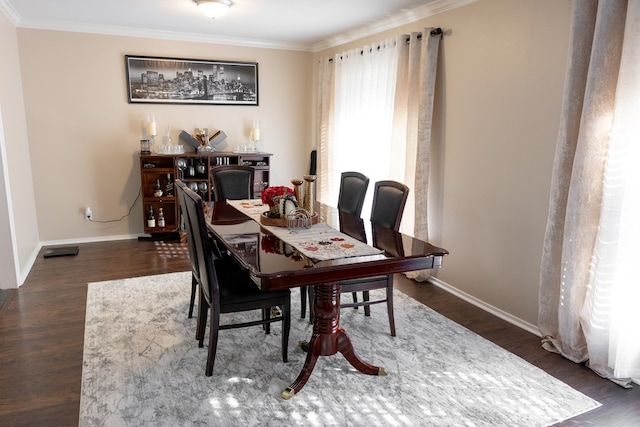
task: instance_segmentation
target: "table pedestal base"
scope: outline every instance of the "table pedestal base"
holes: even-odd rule
[[[355,352],[350,339],[344,330],[339,326],[340,304],[340,288],[339,283],[315,285],[314,308],[314,320],[313,333],[308,345],[307,357],[300,373],[294,382],[282,392],[282,398],[290,399],[304,387],[312,372],[319,356],[330,356],[340,352],[354,368],[363,373],[370,375],[386,375],[386,371],[381,367],[374,366],[362,360]]]

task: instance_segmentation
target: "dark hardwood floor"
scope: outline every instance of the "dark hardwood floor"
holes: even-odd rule
[[[188,270],[190,266],[184,244],[131,240],[111,242],[79,244],[80,250],[77,256],[44,259],[41,252],[24,285],[16,291],[8,293],[0,312],[0,426],[78,426],[87,283],[115,279]],[[399,275],[395,283],[397,288],[451,319],[519,356],[602,403],[601,407],[560,424],[564,426],[640,426],[640,387],[625,389],[599,377],[587,368],[541,349],[539,338],[477,308],[430,284],[416,284]]]

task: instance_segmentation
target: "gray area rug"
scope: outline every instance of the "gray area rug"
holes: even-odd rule
[[[281,399],[281,392],[297,377],[306,354],[295,344],[310,337],[312,327],[300,317],[298,290],[292,291],[292,323],[288,363],[283,363],[280,356],[281,328],[276,323],[270,335],[264,335],[261,326],[221,331],[213,377],[204,377],[206,348],[198,348],[195,338],[196,320],[187,318],[191,278],[188,272],[88,284],[88,289],[80,413],[80,426],[277,426],[286,425],[329,426],[545,426],[596,408],[598,403],[528,363],[399,292],[395,293],[395,312],[398,337],[390,337],[385,305],[373,306],[371,318],[365,318],[362,310],[345,309],[341,310],[341,325],[347,330],[358,354],[371,363],[385,367],[388,377],[368,376],[355,371],[341,355],[320,358],[310,379],[300,393],[289,400]]]

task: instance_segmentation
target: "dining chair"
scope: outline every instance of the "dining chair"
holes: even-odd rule
[[[383,248],[388,255],[397,256],[402,249],[397,247],[393,251],[388,243],[388,234],[396,234],[400,228],[402,217],[409,193],[409,187],[399,182],[393,181],[379,181],[375,183],[373,194],[373,204],[371,210],[371,221],[373,246]],[[387,303],[387,313],[389,317],[389,327],[392,337],[396,337],[396,325],[393,313],[393,274],[384,275],[344,281],[340,283],[340,294],[362,292],[362,301],[358,301],[354,296],[353,302],[347,303],[340,302],[340,308],[364,306],[364,316],[371,316],[371,305],[376,304]],[[385,296],[371,301],[369,292],[376,289],[386,289]],[[309,310],[310,317],[313,321],[313,310]],[[313,288],[309,288],[310,298],[313,293]],[[386,236],[382,241],[379,236]]]
[[[370,179],[362,173],[352,171],[341,173],[341,178],[338,199],[337,210],[350,213],[359,217],[361,214]]]
[[[188,318],[193,318],[193,313],[196,293],[199,280],[198,279],[199,269],[197,263],[197,259],[195,255],[195,249],[193,246],[193,239],[187,238],[187,246],[192,269],[192,282]],[[186,218],[187,213],[185,195],[184,190],[189,187],[180,179],[176,179],[174,183],[175,193],[178,199],[181,213],[184,219],[185,230],[188,236],[191,232],[187,229],[191,225],[187,223]]]
[[[359,217],[361,214],[369,183],[369,178],[361,173],[353,171],[348,171],[341,174],[337,208],[339,212],[346,212]],[[306,313],[307,301],[309,301],[310,309],[310,313],[312,309],[312,299],[307,287],[300,287],[301,309],[301,318],[305,318]],[[358,298],[355,292],[352,295],[354,300]],[[310,321],[313,322],[313,316],[310,314]],[[312,159],[312,167],[315,165]]]
[[[218,166],[211,169],[210,176],[213,189],[214,195],[216,201],[233,200],[250,199],[254,199],[254,175],[255,171],[253,167],[238,165],[228,165],[224,166]]]
[[[394,181],[387,180],[375,182],[371,215],[370,219],[372,223],[374,246],[378,247],[377,235],[385,235],[384,229],[398,233],[409,192],[409,188],[404,184]],[[352,303],[341,303],[340,308],[364,306],[365,316],[370,316],[370,306],[374,304],[386,303],[390,327],[391,336],[396,336],[395,322],[393,308],[393,274],[345,281],[340,283],[342,293],[348,293],[363,292],[363,301],[358,302],[355,297]],[[370,300],[370,291],[376,289],[386,289],[385,296],[375,300]]]
[[[186,208],[187,239],[192,241],[198,269],[199,296],[196,335],[200,347],[203,347],[208,311],[210,318],[208,352],[205,375],[212,376],[220,330],[262,325],[266,334],[270,334],[270,324],[276,322],[282,322],[282,361],[288,362],[288,343],[290,327],[290,290],[285,290],[264,292],[260,290],[249,274],[243,270],[229,257],[218,257],[215,252],[212,240],[207,231],[202,200],[200,196],[188,188],[183,188]],[[261,310],[261,318],[254,320],[246,320],[220,325],[220,314],[252,311]],[[279,315],[272,315],[272,310],[275,306],[280,309]]]

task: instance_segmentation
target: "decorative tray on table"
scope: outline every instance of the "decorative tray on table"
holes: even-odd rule
[[[318,223],[319,218],[317,213],[309,214],[309,212],[303,209],[296,209],[283,218],[273,218],[268,216],[268,212],[262,212],[260,219],[261,224],[268,226],[273,226],[287,228],[307,228],[314,224]]]

